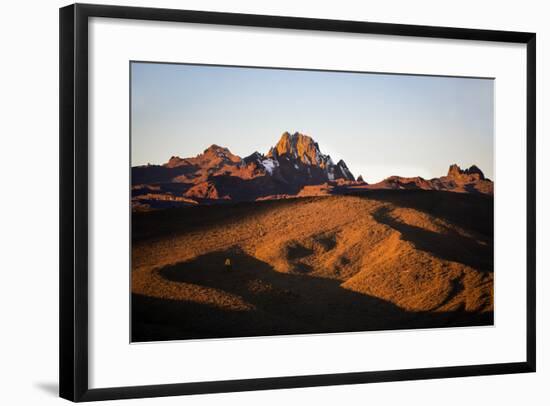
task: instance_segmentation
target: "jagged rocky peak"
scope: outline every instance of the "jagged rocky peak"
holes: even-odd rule
[[[349,169],[346,164],[342,159],[340,159],[337,164],[337,166],[341,168],[341,169],[346,171],[349,172]]]
[[[213,144],[204,150],[203,154],[230,154],[230,152],[228,148],[219,146],[215,144]]]
[[[264,158],[264,156],[260,153],[256,151],[255,152],[244,158],[243,157],[243,161],[247,164],[253,162],[261,162]]]
[[[298,159],[304,164],[318,166],[325,163],[323,159],[324,157],[320,152],[318,144],[309,136],[298,132],[291,134],[288,132],[284,132],[275,147],[270,150],[267,157],[278,156],[286,156]]]
[[[342,159],[336,166],[330,156],[322,154],[318,144],[309,136],[299,132],[292,133],[284,132],[275,146],[267,153],[266,158],[272,160],[276,163],[281,159],[294,163],[295,170],[299,170],[300,166],[311,167],[311,166],[319,168],[324,172],[327,180],[345,179],[346,180],[353,180],[355,179]]]
[[[363,179],[362,175],[359,175],[357,179],[357,182],[365,183],[364,178]]]
[[[472,165],[471,167],[465,170],[466,173],[470,175],[476,174],[479,175],[480,179],[485,179],[484,173],[475,165]]]
[[[481,180],[485,179],[483,172],[475,165],[463,170],[456,164],[449,166],[448,177],[457,178],[472,176],[479,178]]]
[[[344,161],[340,159],[332,171],[333,172],[336,179],[355,180],[355,178]]]
[[[226,161],[236,162],[240,162],[241,158],[233,154],[228,148],[219,146],[215,144],[213,144],[205,150],[202,155],[206,158],[220,159]]]
[[[188,164],[187,163],[187,160],[178,156],[172,156],[164,166],[169,168],[173,168]]]
[[[339,179],[350,180],[355,180],[355,179],[345,162],[341,160],[335,165],[330,156],[322,154],[318,144],[309,136],[299,132],[292,134],[287,131],[282,134],[276,145],[270,149],[266,156],[267,160],[272,160],[276,166],[282,160],[292,163],[295,169],[298,171],[305,167],[309,176],[311,176],[310,167],[315,167],[321,170],[326,180],[331,181]]]

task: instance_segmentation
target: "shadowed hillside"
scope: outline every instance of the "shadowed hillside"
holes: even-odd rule
[[[134,341],[356,331],[493,324],[493,197],[485,195],[416,190],[359,191],[353,196],[310,197],[247,203],[191,207],[132,214],[132,336]]]

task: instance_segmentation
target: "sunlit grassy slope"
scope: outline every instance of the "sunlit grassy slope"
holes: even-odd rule
[[[336,196],[304,198],[230,205],[206,206],[133,214],[132,272],[132,334],[135,341],[191,338],[358,331],[388,329],[493,324],[493,197],[487,196],[428,191],[378,191],[356,196]]]

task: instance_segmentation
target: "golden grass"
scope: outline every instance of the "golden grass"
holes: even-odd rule
[[[144,297],[195,304],[228,312],[256,312],[272,320],[274,335],[292,324],[298,331],[348,331],[360,329],[399,328],[410,326],[410,314],[421,313],[426,321],[427,314],[461,312],[461,325],[468,324],[467,315],[493,314],[493,277],[492,234],[483,233],[423,209],[400,203],[400,197],[388,199],[347,196],[322,197],[230,206],[185,209],[154,213],[135,214],[133,222],[136,232],[132,248],[132,291],[136,297]],[[146,312],[147,323],[155,323],[155,313]],[[224,265],[226,258],[231,258],[232,267],[229,272]],[[430,195],[414,195],[413,199],[431,199]],[[163,323],[179,323],[177,316]],[[247,333],[254,335],[254,327],[247,326]],[[214,325],[208,335],[217,336]],[[237,327],[230,335],[240,335]],[[376,318],[388,318],[385,324]],[[452,318],[444,322],[452,326]],[[136,326],[143,321],[137,317]],[[411,198],[403,193],[402,199]]]

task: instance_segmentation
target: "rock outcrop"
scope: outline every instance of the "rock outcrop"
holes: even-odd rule
[[[456,164],[452,164],[449,168],[447,176],[449,178],[454,179],[465,182],[481,180],[485,180],[485,177],[483,173],[476,165],[472,165],[472,166],[464,170],[463,170]]]
[[[335,182],[339,184],[355,180],[353,175],[343,160],[335,164],[330,156],[322,153],[317,142],[307,135],[297,132],[293,134],[285,131],[278,141],[265,155],[256,151],[244,158],[239,157],[226,148],[214,144],[195,157],[182,158],[174,155],[164,165],[149,165],[132,168],[132,184],[154,184],[184,197],[209,202],[220,200],[254,200],[276,195],[281,196],[297,195],[306,186]]]
[[[162,201],[162,208],[171,203],[195,201],[201,203],[212,203],[230,201],[248,201],[295,197],[353,193],[375,189],[416,189],[474,193],[493,194],[493,182],[485,177],[482,171],[475,164],[464,170],[455,164],[451,165],[446,176],[430,179],[392,176],[374,184],[367,184],[361,175],[356,179],[344,161],[340,160],[335,164],[331,157],[322,153],[318,143],[309,136],[298,132],[292,133],[284,132],[276,144],[265,154],[256,151],[243,158],[232,153],[228,148],[213,144],[197,156],[184,158],[173,156],[164,165],[146,165],[132,168],[132,197],[142,208],[146,203],[146,196],[164,196],[155,200]]]

